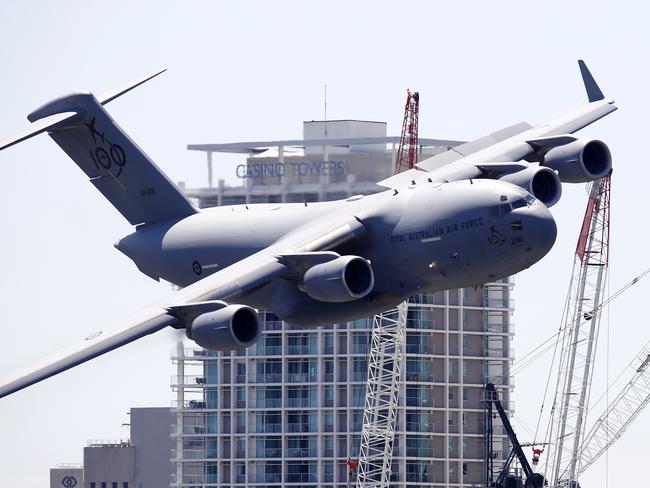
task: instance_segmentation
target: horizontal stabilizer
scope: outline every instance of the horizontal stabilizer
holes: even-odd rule
[[[0,150],[4,149],[46,131],[55,129],[57,126],[65,124],[78,115],[76,112],[64,112],[51,115],[36,121],[28,127],[13,135],[3,140],[0,140]]]
[[[27,118],[33,123],[21,132],[0,143],[0,150],[43,132],[47,131],[49,135],[87,175],[92,183],[132,225],[184,218],[194,214],[198,211],[182,192],[115,122],[107,112],[103,105],[160,74],[165,70],[160,70],[111,91],[97,98],[90,92],[78,91],[52,100],[30,113]]]
[[[127,84],[119,87],[108,92],[104,93],[97,97],[97,98],[102,105],[104,105],[124,94],[144,83],[161,74],[166,71],[166,69],[162,69],[155,72],[150,73]]]
[[[593,102],[601,100],[605,98],[601,90],[597,84],[591,73],[583,60],[578,60],[580,70],[588,97],[589,102]]]

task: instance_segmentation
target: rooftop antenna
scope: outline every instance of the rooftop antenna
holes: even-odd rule
[[[324,139],[328,139],[327,124],[327,86],[325,83],[324,88]],[[323,159],[324,161],[328,161],[329,159],[328,155],[327,144],[323,144]]]
[[[325,83],[324,88],[324,135],[326,139],[328,135],[327,130],[327,86]]]

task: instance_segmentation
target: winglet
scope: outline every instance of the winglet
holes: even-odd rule
[[[579,66],[583,80],[584,85],[587,92],[589,102],[593,102],[601,100],[605,98],[601,90],[598,86],[596,82],[588,68],[583,60],[578,60]]]
[[[97,97],[101,104],[104,105],[109,102],[115,99],[140,85],[161,74],[166,71],[166,68],[161,70],[151,73],[142,78],[133,81],[125,85],[121,86],[106,93],[104,93]]]

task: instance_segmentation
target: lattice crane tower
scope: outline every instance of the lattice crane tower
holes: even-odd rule
[[[610,174],[592,184],[588,202],[578,241],[569,292],[564,316],[562,345],[555,397],[552,413],[550,437],[553,447],[550,477],[552,486],[572,486],[578,475],[578,458],[584,433],[585,420],[588,407],[596,348],[608,268],[610,217]]]
[[[371,487],[388,488],[390,481],[392,453],[397,417],[400,378],[404,353],[408,307],[408,301],[404,301],[395,309],[376,315],[373,320],[368,363],[368,372],[358,466],[357,488]],[[395,174],[413,168],[417,162],[418,136],[419,93],[407,91],[407,98],[399,147],[395,163]],[[348,462],[350,466],[357,464]]]

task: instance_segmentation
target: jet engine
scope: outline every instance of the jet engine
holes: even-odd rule
[[[254,309],[244,305],[228,305],[217,310],[200,314],[192,321],[186,329],[186,336],[208,350],[226,351],[246,348],[257,342],[260,334],[260,328],[257,313]]]
[[[554,205],[560,198],[562,192],[561,181],[556,172],[549,168],[537,166],[532,166],[517,172],[504,175],[499,179],[513,184],[525,189],[548,207]]]
[[[545,155],[542,165],[557,171],[562,182],[581,183],[596,180],[608,174],[612,167],[611,153],[607,145],[599,140],[579,139],[573,142],[551,149]]]
[[[369,294],[374,285],[374,274],[368,261],[358,256],[347,255],[339,257],[330,261],[312,266],[304,274],[299,288],[312,298],[325,302],[348,302],[364,297]]]

